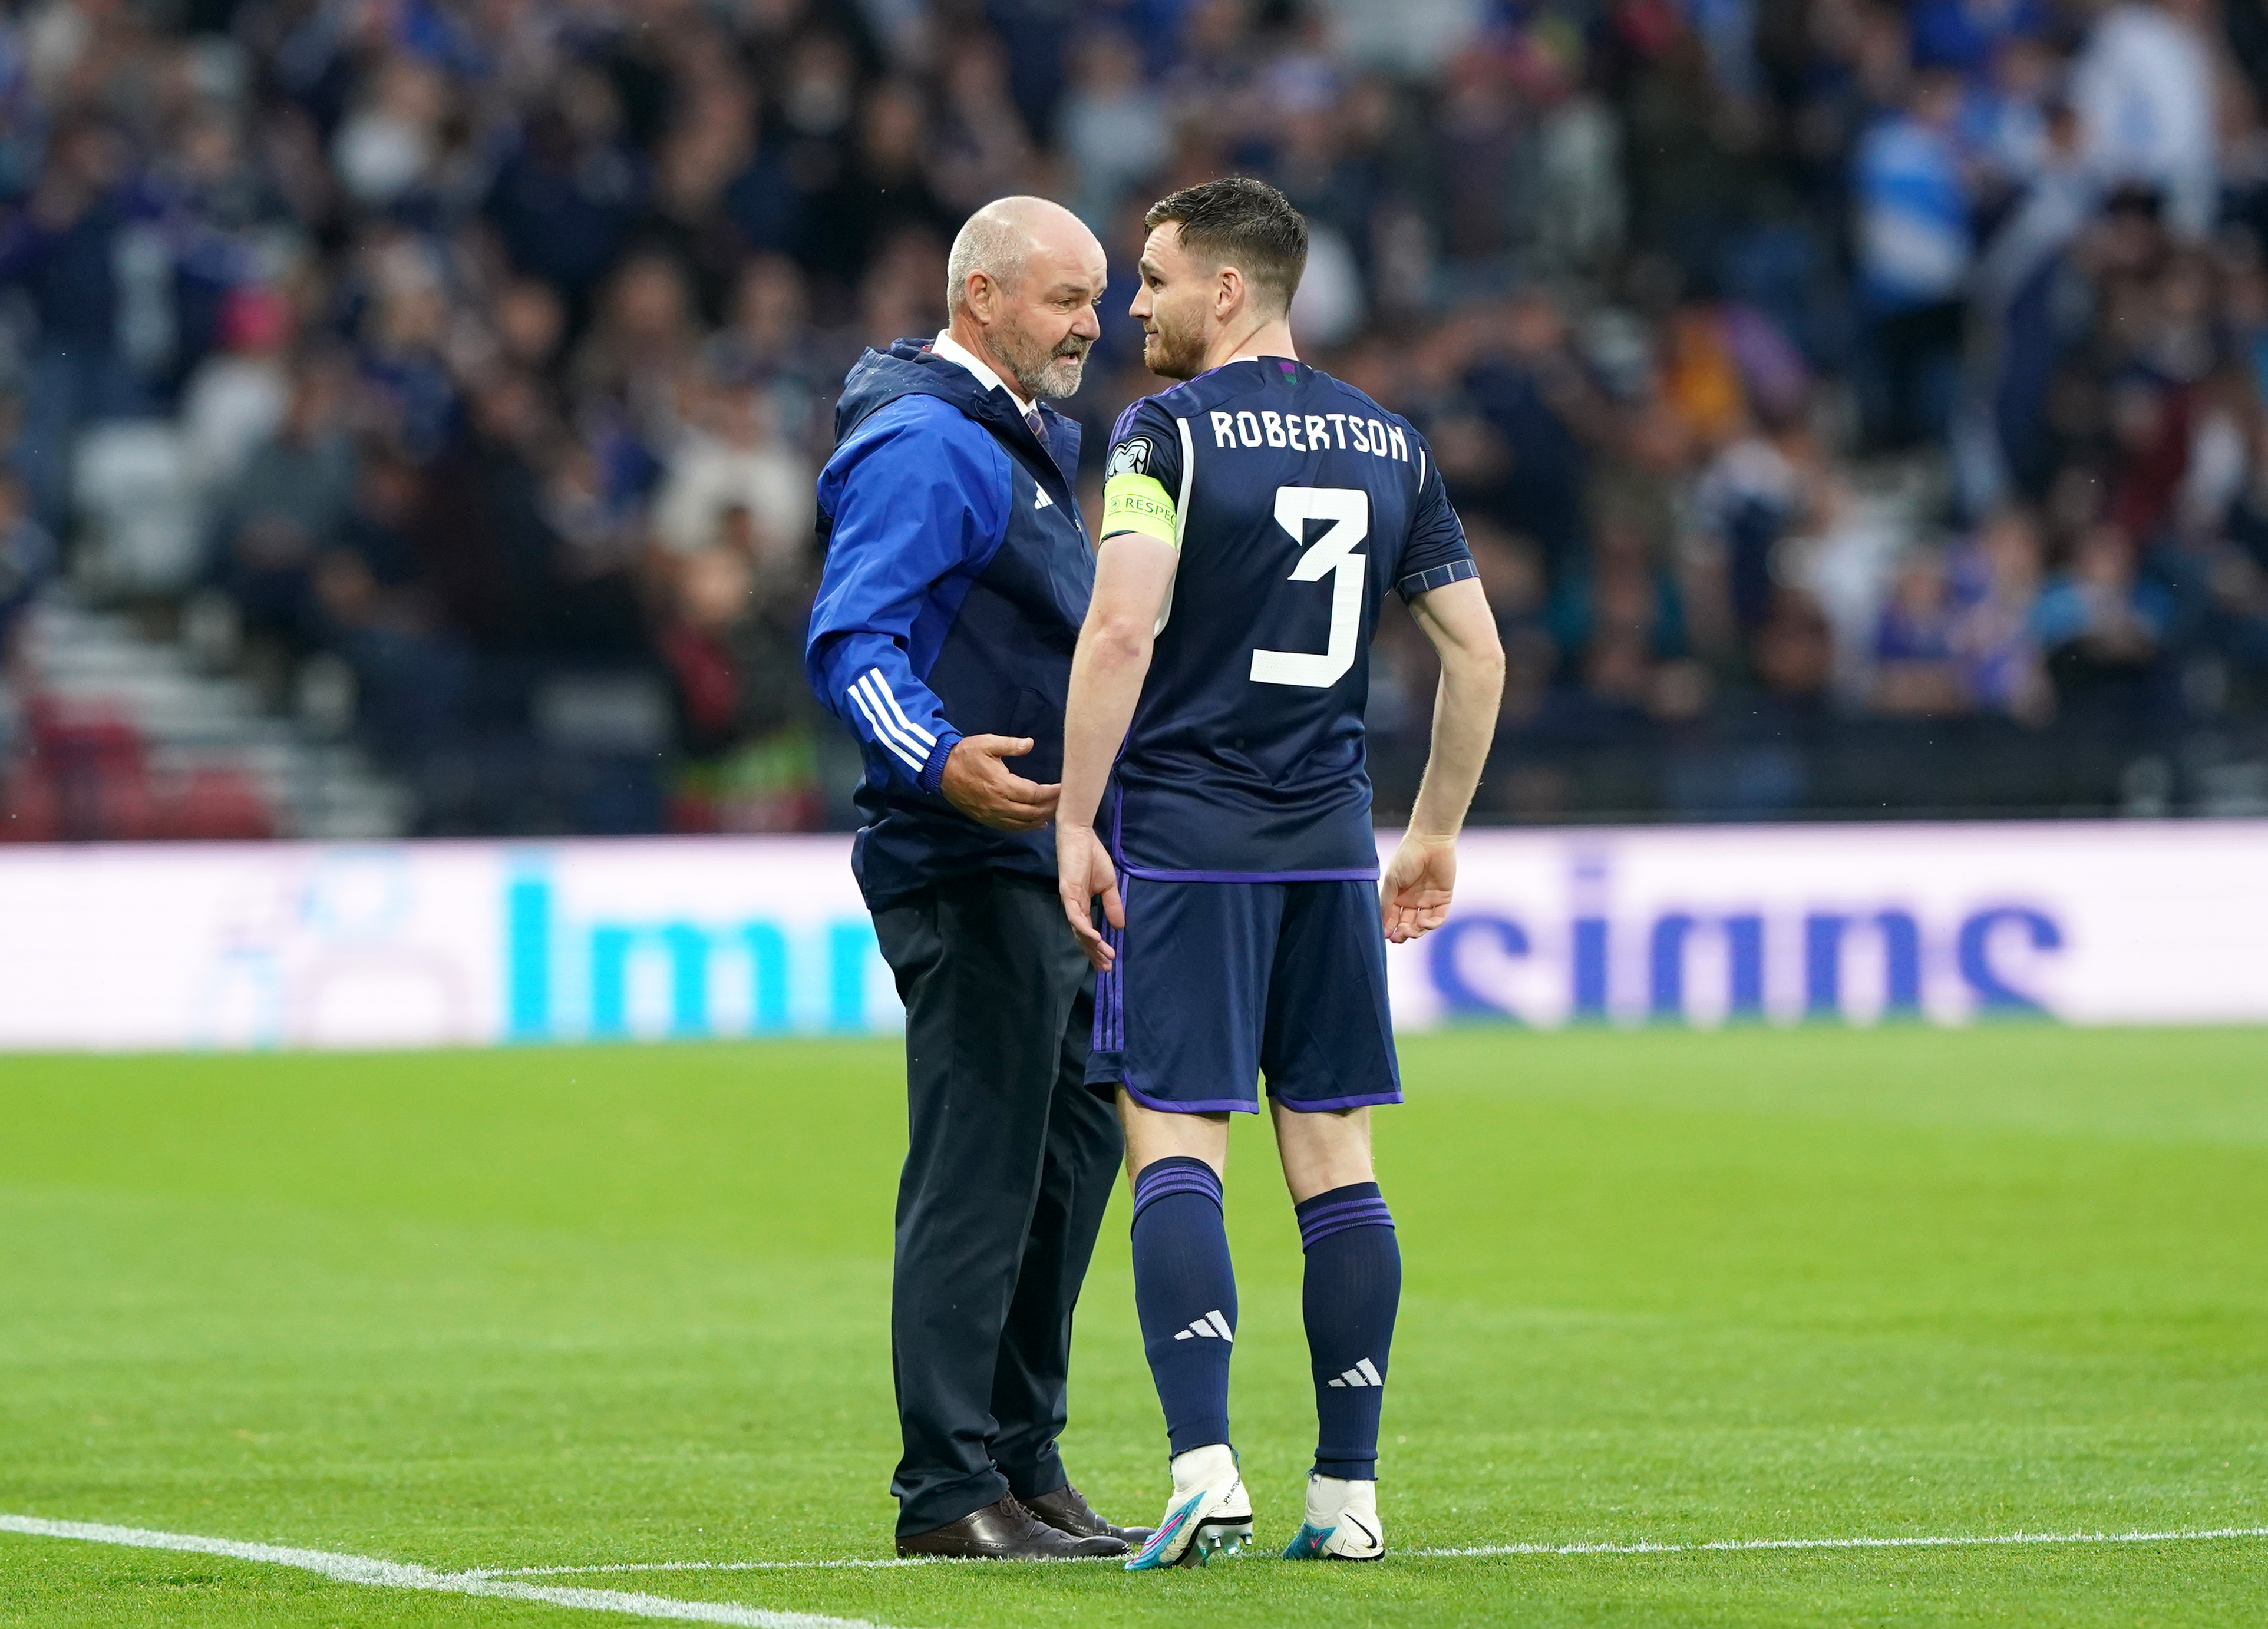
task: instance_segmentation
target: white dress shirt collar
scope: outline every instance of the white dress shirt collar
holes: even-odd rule
[[[1035,403],[1020,395],[986,360],[953,339],[949,328],[939,332],[931,348],[934,354],[965,368],[987,389],[998,388],[1005,392],[1015,404],[1020,415],[1027,417],[1035,411]]]

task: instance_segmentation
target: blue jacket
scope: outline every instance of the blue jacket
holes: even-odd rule
[[[965,368],[902,339],[884,354],[867,351],[850,372],[836,413],[837,446],[818,481],[818,514],[827,556],[808,635],[805,665],[815,693],[860,739],[865,771],[855,801],[866,821],[854,846],[853,869],[870,907],[881,909],[935,882],[991,868],[1052,880],[1056,869],[1050,834],[996,832],[956,811],[938,791],[946,757],[965,733],[1033,737],[1031,754],[1005,761],[1013,772],[1042,784],[1059,780],[1070,665],[1093,587],[1093,556],[1074,496],[1079,427],[1042,406],[1049,442],[1043,448],[1004,390],[984,386]]]

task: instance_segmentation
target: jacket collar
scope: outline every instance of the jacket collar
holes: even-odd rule
[[[964,347],[953,338],[949,328],[940,330],[930,345],[932,354],[964,366],[985,388],[1005,390],[1020,415],[1027,415],[1037,403],[1020,395],[987,359]]]
[[[985,385],[968,368],[937,354],[928,340],[900,339],[884,351],[866,350],[849,373],[836,408],[836,437],[841,440],[880,407],[906,394],[928,394],[945,400],[983,425],[1023,460],[1058,503],[1073,503],[1082,432],[1079,425],[1042,401],[1037,408],[1049,438],[1043,448],[1005,388]]]

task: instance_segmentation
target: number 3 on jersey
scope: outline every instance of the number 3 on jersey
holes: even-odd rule
[[[1289,652],[1263,649],[1253,649],[1249,678],[1251,682],[1327,689],[1351,670],[1356,659],[1364,603],[1366,556],[1353,551],[1366,539],[1369,526],[1369,495],[1362,489],[1287,486],[1278,488],[1274,507],[1275,522],[1298,543],[1305,543],[1305,523],[1312,519],[1331,523],[1319,539],[1305,547],[1288,580],[1309,583],[1332,576],[1332,611],[1326,650],[1321,653]]]

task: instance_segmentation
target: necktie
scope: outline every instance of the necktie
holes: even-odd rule
[[[1043,448],[1049,447],[1049,438],[1045,426],[1038,411],[1035,407],[1027,414],[1025,421]]]

